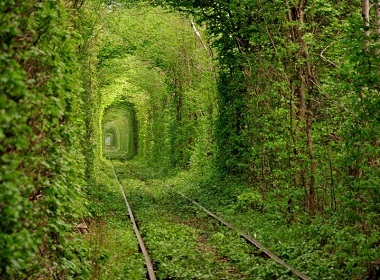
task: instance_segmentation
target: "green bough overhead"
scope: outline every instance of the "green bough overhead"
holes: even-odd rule
[[[255,1],[251,0],[149,0],[193,16],[189,18],[182,13],[166,11],[139,1],[69,0],[49,0],[31,1],[2,0],[0,7],[0,278],[9,279],[79,279],[88,277],[88,268],[97,261],[89,258],[87,249],[74,227],[86,217],[86,198],[107,196],[96,177],[105,156],[122,159],[136,159],[156,166],[170,174],[182,172],[209,204],[225,205],[225,213],[241,217],[248,228],[253,227],[265,237],[264,244],[275,244],[271,251],[294,258],[312,279],[377,279],[380,274],[379,228],[380,224],[380,89],[380,5],[374,0],[352,1],[296,0]],[[113,103],[123,98],[136,106],[136,118],[132,106]]]

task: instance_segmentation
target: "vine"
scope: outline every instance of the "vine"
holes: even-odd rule
[[[53,278],[78,277],[85,275],[86,259],[85,248],[77,246],[78,239],[73,226],[80,220],[81,214],[84,210],[82,190],[84,186],[83,170],[84,158],[81,154],[81,141],[84,130],[80,96],[81,90],[78,73],[74,70],[78,67],[75,58],[78,35],[73,28],[72,15],[66,5],[71,6],[71,2],[31,1],[19,1],[6,0],[0,6],[1,21],[0,38],[1,55],[0,59],[1,87],[0,118],[0,164],[1,168],[0,185],[0,276],[5,279],[15,279],[36,278],[43,275]]]

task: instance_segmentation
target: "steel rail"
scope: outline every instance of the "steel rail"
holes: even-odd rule
[[[165,186],[170,189],[174,192],[181,196],[192,203],[197,206],[209,215],[217,220],[222,224],[227,227],[231,230],[239,233],[239,235],[251,244],[258,248],[259,249],[266,255],[282,266],[286,268],[303,280],[311,280],[311,278],[307,276],[298,270],[289,265],[255,239],[251,237],[247,234],[246,233],[242,233],[236,229],[236,228],[226,221],[219,216],[213,213],[195,201],[188,197],[182,193],[175,190],[171,187],[167,185]]]
[[[147,250],[140,233],[130,205],[127,199],[123,188],[117,176],[112,160],[110,160],[113,172],[115,176],[115,178],[118,183],[121,192],[128,210],[128,213],[133,226],[133,229],[136,236],[137,237],[140,248],[145,260],[145,264],[147,269],[148,274],[148,278],[151,280],[156,280],[156,278],[152,262]]]

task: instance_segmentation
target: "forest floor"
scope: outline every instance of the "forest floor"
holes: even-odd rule
[[[358,274],[364,275],[366,270],[362,267],[352,268],[350,276],[340,274],[346,265],[350,265],[344,258],[351,257],[348,249],[345,254],[332,247],[335,243],[327,228],[328,224],[314,223],[306,226],[296,222],[290,227],[280,214],[263,213],[261,209],[249,209],[237,201],[233,194],[240,190],[231,182],[221,188],[218,184],[204,188],[199,183],[199,179],[185,172],[171,176],[137,162],[129,162],[114,162],[115,168],[138,223],[140,231],[152,259],[157,279],[298,279],[294,275],[270,259],[263,258],[261,252],[241,239],[238,233],[233,232],[207,216],[204,212],[176,193],[171,188],[184,193],[224,218],[230,223],[237,226],[240,230],[256,238],[285,261],[313,279],[366,279],[362,277],[353,277],[355,268]],[[111,164],[106,162],[98,176],[98,188],[92,192],[92,207],[95,218],[87,238],[92,252],[92,279],[147,279],[143,256],[139,251],[137,241],[127,214],[127,209],[112,171]],[[349,232],[340,231],[340,234],[347,234],[342,238],[355,243]]]

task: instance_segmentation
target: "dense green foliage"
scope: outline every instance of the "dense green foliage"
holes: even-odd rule
[[[94,97],[94,123],[93,144],[97,146],[94,158],[100,159],[101,120],[104,114],[104,109],[119,100],[124,100],[135,105],[138,128],[138,155],[141,159],[167,168],[174,167],[186,168],[191,164],[196,165],[199,159],[191,158],[193,149],[198,149],[198,157],[203,153],[202,158],[210,156],[211,149],[212,119],[215,109],[214,103],[215,83],[211,53],[200,37],[195,34],[190,20],[178,14],[167,14],[164,10],[143,5],[134,7],[98,6],[91,4],[103,12],[98,16],[102,19],[95,23],[94,31],[103,26],[96,38],[97,44],[92,53],[93,82],[91,91]],[[92,5],[88,9],[95,9]],[[196,141],[202,139],[207,141]]]
[[[218,145],[218,161],[223,172],[243,175],[259,190],[264,193],[281,192],[282,200],[294,204],[303,204],[310,214],[341,208],[355,216],[351,222],[361,222],[365,227],[374,225],[371,213],[379,212],[379,147],[378,106],[379,102],[378,81],[378,60],[379,27],[375,13],[379,7],[372,7],[367,35],[363,30],[365,23],[361,18],[361,5],[348,2],[335,5],[333,1],[288,1],[273,1],[264,3],[260,1],[161,1],[173,7],[194,14],[199,21],[207,24],[210,35],[214,38],[213,43],[219,54],[220,69],[219,74],[219,115],[216,127],[216,138]],[[365,213],[356,211],[357,207],[369,207]]]
[[[260,209],[264,205],[273,213],[281,215],[288,223],[309,222],[330,219],[330,228],[338,235],[348,231],[359,239],[342,241],[341,248],[356,242],[367,248],[366,252],[350,252],[354,255],[363,254],[362,258],[356,258],[354,266],[367,267],[368,271],[373,271],[376,267],[378,240],[371,237],[379,231],[379,158],[380,154],[379,137],[379,47],[379,6],[363,0],[363,4],[350,2],[337,4],[333,1],[270,1],[170,1],[156,1],[192,15],[201,24],[206,26],[218,55],[219,68],[218,75],[217,117],[214,128],[215,153],[214,162],[220,176],[232,175],[238,178],[241,184],[250,188],[238,197],[238,203],[250,205]],[[192,158],[198,157],[200,151],[192,151]],[[360,274],[364,273],[359,270],[346,273]],[[205,188],[209,188],[210,181],[206,181]],[[233,204],[233,193],[228,194]],[[369,7],[369,13],[365,8],[366,3]]]
[[[137,134],[137,128],[136,115],[133,106],[130,104],[121,101],[113,104],[105,109],[102,121],[102,140],[103,156],[107,158],[118,159],[124,159],[124,160],[133,158],[136,154],[138,149]]]
[[[80,221],[83,196],[81,190],[84,184],[83,175],[84,159],[81,152],[82,136],[83,132],[81,102],[81,89],[77,72],[76,49],[78,42],[78,34],[74,31],[71,3],[62,1],[19,1],[7,0],[0,3],[0,155],[0,279],[34,279],[47,277],[51,279],[80,278],[86,265],[84,249],[76,244],[78,241],[72,225]]]
[[[122,238],[122,228],[128,223],[117,217],[123,211],[119,203],[112,205],[117,196],[110,186],[112,178],[104,178],[105,155],[124,158],[136,157],[134,163],[148,165],[152,174],[175,175],[169,182],[235,222],[246,231],[256,235],[283,258],[299,265],[314,279],[370,279],[379,274],[380,152],[380,95],[379,82],[380,6],[372,1],[298,0],[294,1],[228,0],[156,0],[149,4],[142,1],[27,1],[3,0],[0,4],[0,278],[84,278],[89,264],[84,247],[91,246],[92,279],[133,277],[139,278],[144,272],[132,246],[121,245],[118,239],[132,244],[130,233]],[[162,193],[132,180],[129,192],[137,203],[146,204],[147,210],[142,212],[147,236],[160,269],[160,277],[208,277],[207,269],[197,276],[199,262],[203,262],[210,271],[221,264],[187,250],[182,252],[187,262],[179,259],[173,267],[166,267],[175,241],[161,241],[176,235],[179,247],[184,242],[199,247],[199,230],[176,224],[172,229],[161,229],[157,223],[149,223],[149,218],[170,224],[151,203],[160,199],[165,210],[174,197],[161,197]],[[209,234],[208,238],[215,249],[238,267],[241,275],[263,279],[285,276],[271,266],[249,258],[245,247],[235,252],[225,244],[225,236]],[[82,221],[84,197],[91,200],[88,210],[95,220],[89,240],[80,244],[72,226]],[[111,253],[119,244],[132,256],[129,260]],[[112,260],[120,258],[126,262],[122,272],[118,271]],[[121,113],[120,104],[129,104]],[[122,146],[123,156],[115,150]],[[111,237],[104,243],[106,232]],[[181,266],[190,265],[187,272]],[[245,269],[251,264],[253,272]]]

